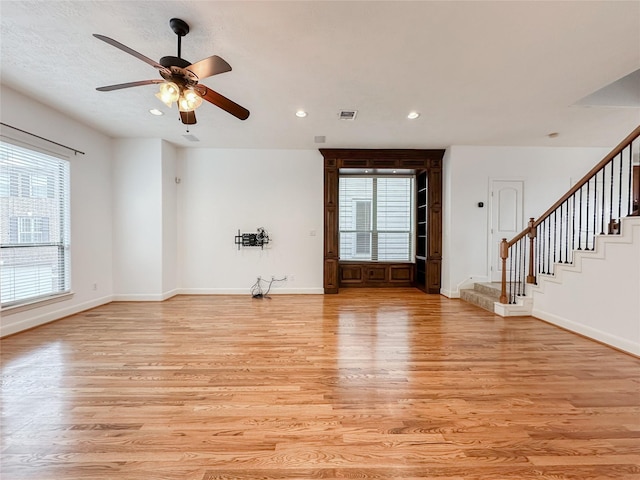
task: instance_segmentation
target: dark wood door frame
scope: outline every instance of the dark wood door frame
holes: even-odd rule
[[[427,172],[428,204],[427,235],[426,289],[427,293],[439,293],[441,283],[442,237],[442,160],[445,150],[439,149],[319,149],[324,158],[324,252],[323,285],[325,294],[338,293],[339,289],[339,239],[338,216],[338,192],[339,170],[345,168],[388,169],[408,169]]]

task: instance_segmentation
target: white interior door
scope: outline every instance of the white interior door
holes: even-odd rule
[[[491,191],[491,225],[489,238],[489,242],[491,266],[491,281],[501,281],[502,267],[499,251],[499,247],[500,243],[503,238],[511,239],[523,230],[523,195],[524,185],[523,181],[501,180],[492,180],[490,185]]]

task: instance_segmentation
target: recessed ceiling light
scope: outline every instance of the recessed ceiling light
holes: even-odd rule
[[[307,116],[307,112],[303,110],[298,110],[295,115],[300,118],[303,118]]]
[[[419,117],[421,115],[418,112],[412,111],[407,116],[408,119],[415,119]]]
[[[163,115],[163,112],[157,109],[152,109],[148,111],[150,112],[149,113],[153,114],[151,115],[159,116]]]

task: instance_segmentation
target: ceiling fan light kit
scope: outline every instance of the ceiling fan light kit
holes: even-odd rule
[[[170,108],[173,102],[177,102],[180,96],[180,90],[178,86],[173,82],[168,81],[160,84],[159,93],[156,93],[156,97],[164,103]]]
[[[202,98],[194,90],[190,89],[184,89],[179,97],[177,101],[179,111],[184,112],[192,111],[198,108],[202,103]]]
[[[182,123],[192,125],[196,123],[195,111],[205,100],[215,105],[241,120],[248,118],[250,113],[247,109],[200,83],[200,79],[231,71],[231,66],[221,57],[214,55],[192,64],[181,57],[181,40],[189,31],[189,25],[179,18],[172,18],[168,23],[178,38],[177,56],[164,56],[157,62],[110,38],[99,34],[94,34],[95,37],[149,64],[158,70],[163,80],[158,79],[148,80],[98,87],[97,91],[109,91],[151,84],[160,84],[159,91],[155,96],[169,107],[176,101]]]

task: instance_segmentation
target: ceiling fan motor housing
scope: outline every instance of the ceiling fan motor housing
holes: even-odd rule
[[[163,56],[159,61],[160,64],[165,67],[168,68],[175,66],[176,67],[185,68],[191,65],[191,63],[179,57],[171,56]]]

